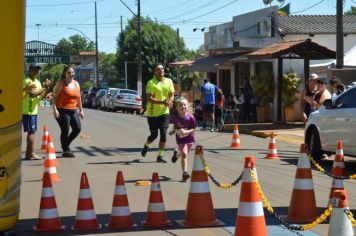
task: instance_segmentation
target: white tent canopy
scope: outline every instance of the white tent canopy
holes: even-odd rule
[[[344,58],[344,65],[347,66],[356,66],[356,45],[350,49],[350,50],[345,53]],[[336,63],[336,59],[330,59],[328,60],[323,60],[317,61],[320,63],[315,64],[311,64],[310,67],[316,67],[329,66],[333,64],[335,65]]]

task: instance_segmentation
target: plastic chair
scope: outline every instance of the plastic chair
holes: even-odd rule
[[[234,112],[235,114],[235,109],[225,108],[224,106],[223,111],[223,116],[224,124],[233,124],[235,123],[235,119]]]

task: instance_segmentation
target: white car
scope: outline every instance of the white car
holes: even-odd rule
[[[312,157],[318,160],[320,159],[322,154],[327,153],[335,153],[338,140],[342,140],[344,154],[351,156],[356,156],[356,86],[353,86],[345,91],[332,100],[328,100],[324,101],[323,106],[311,114],[305,127],[305,142],[308,146]]]

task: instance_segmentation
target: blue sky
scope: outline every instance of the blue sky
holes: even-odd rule
[[[169,25],[174,29],[179,28],[180,36],[184,38],[187,47],[191,49],[197,49],[203,42],[203,37],[204,33],[199,30],[193,31],[194,27],[200,29],[226,22],[231,21],[234,16],[257,10],[269,6],[264,4],[262,0],[141,0],[141,15],[148,16],[162,23]],[[67,38],[72,35],[76,34],[80,34],[79,29],[87,37],[95,42],[95,15],[94,0],[26,0],[26,41],[37,40],[55,44],[62,38]],[[130,10],[128,10],[120,0],[96,0],[97,4],[99,51],[110,53],[116,52],[116,38],[120,31],[120,17],[121,15],[124,28],[128,19],[132,18],[133,14]],[[336,14],[336,0],[285,0],[285,4],[291,3],[290,10],[293,15],[315,15]],[[121,0],[135,13],[137,12],[136,0]],[[344,0],[344,11],[349,10],[351,6],[356,6],[356,0]],[[279,1],[274,0],[271,5],[280,5]],[[75,28],[76,30],[67,28]]]

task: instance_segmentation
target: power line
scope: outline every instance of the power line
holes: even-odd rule
[[[210,5],[218,0],[212,0],[208,2],[191,9],[181,14],[174,15],[170,17],[166,18],[165,17],[162,21],[178,18],[185,16],[200,10],[206,7],[212,6]]]
[[[104,1],[106,0],[97,0],[95,1],[89,1],[81,2],[67,3],[53,4],[49,4],[33,5],[28,5],[25,7],[48,7],[65,6],[77,5],[84,4],[91,4],[95,2]]]
[[[129,8],[129,6],[122,0],[120,0],[121,4],[122,2],[126,8],[135,16],[137,15]]]
[[[216,9],[206,13],[190,19],[186,20],[184,20],[185,22],[193,20],[207,15],[217,11],[238,1],[240,0],[235,0],[227,4]]]
[[[320,1],[319,2],[315,4],[300,11],[292,12],[289,14],[294,14],[303,12],[308,10],[320,4],[326,0],[322,0]]]

